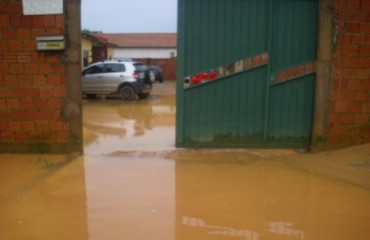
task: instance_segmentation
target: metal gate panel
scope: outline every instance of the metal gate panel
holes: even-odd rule
[[[184,120],[185,140],[187,146],[196,147],[239,147],[248,145],[261,144],[263,141],[264,123],[263,122],[265,101],[264,94],[266,87],[265,77],[267,72],[267,66],[263,66],[249,71],[241,72],[224,78],[223,81],[215,81],[211,83],[198,86],[186,91],[185,96],[187,102],[185,106],[185,112],[192,114],[187,114]]]
[[[265,51],[267,46],[267,33],[268,9],[267,0],[233,0],[229,1],[225,0],[185,0],[184,4],[186,19],[184,39],[186,43],[184,68],[185,76],[231,63]]]
[[[293,147],[306,148],[310,145],[315,79],[315,73],[317,14],[318,0],[179,0],[178,58],[177,111],[176,143],[177,147]],[[227,69],[226,73],[214,80],[184,88],[183,78],[211,69]],[[242,64],[242,69],[236,70],[237,65]],[[230,67],[235,70],[228,72]]]

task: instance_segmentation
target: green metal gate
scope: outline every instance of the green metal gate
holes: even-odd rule
[[[310,145],[312,127],[315,80],[315,71],[318,0],[179,0],[178,59],[176,144],[179,147],[211,147],[215,148],[238,147],[273,147],[306,148]],[[216,79],[208,80],[211,71],[218,75]],[[182,84],[186,77],[190,78],[191,85]]]

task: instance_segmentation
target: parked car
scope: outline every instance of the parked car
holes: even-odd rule
[[[132,100],[137,97],[141,99],[147,98],[150,94],[152,87],[152,82],[145,77],[146,66],[142,63],[137,62],[119,61],[106,61],[94,63],[82,70],[82,93],[86,95],[89,98],[94,98],[98,94],[119,94],[124,101]]]
[[[147,70],[147,73],[149,78],[152,82],[157,81],[159,81],[161,84],[163,81],[163,73],[162,69],[158,66],[152,65],[148,65],[146,66]]]

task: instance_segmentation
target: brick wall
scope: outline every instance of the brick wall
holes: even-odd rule
[[[151,60],[145,59],[136,59],[137,61],[142,62],[148,65],[156,65],[161,67],[163,71],[163,74],[164,80],[176,80],[176,70],[177,72],[176,58],[171,58],[169,59],[149,59]]]
[[[327,143],[330,145],[352,145],[370,142],[370,0],[335,0],[338,29],[337,43],[335,47],[334,67],[330,99]]]
[[[0,2],[0,152],[66,152],[71,139],[70,122],[62,118],[62,110],[67,98],[66,64],[62,62],[63,51],[49,52],[37,52],[36,47],[36,36],[65,35],[65,20],[63,15],[23,16],[22,0],[8,0]]]

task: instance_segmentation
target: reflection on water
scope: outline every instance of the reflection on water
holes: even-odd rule
[[[337,152],[318,154],[299,154],[293,151],[263,150],[187,150],[174,148],[175,96],[152,96],[149,100],[129,103],[118,101],[94,101],[86,103],[84,110],[84,123],[85,155],[74,159],[63,156],[41,155],[0,155],[0,239],[11,240],[75,239],[118,240],[123,239],[194,240],[271,240],[301,239],[326,240],[370,239],[370,195],[369,182],[370,170],[365,163],[369,161],[370,145]]]
[[[84,106],[84,124],[86,131],[96,133],[95,139],[85,149],[85,154],[110,154],[114,152],[127,151],[151,151],[174,150],[175,132],[174,126],[175,122],[175,97],[164,96],[162,97],[152,97],[150,101],[128,102],[115,101],[99,102],[90,102]]]

